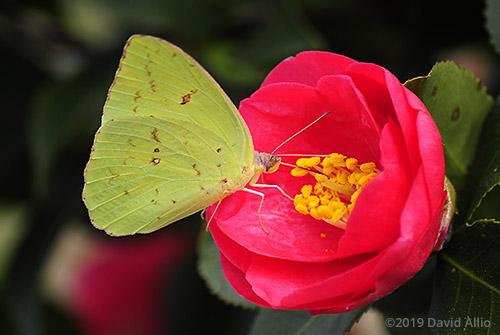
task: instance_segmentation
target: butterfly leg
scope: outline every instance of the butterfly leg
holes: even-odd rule
[[[292,197],[285,193],[283,189],[277,185],[265,184],[254,184],[250,186],[264,188],[275,188],[281,192],[282,194],[288,198],[293,201],[294,199]]]
[[[262,193],[251,189],[243,188],[242,190],[246,192],[260,196],[261,196],[261,201],[259,206],[258,211],[259,220],[261,227],[266,234],[270,234],[269,233],[264,226],[261,217],[261,209],[263,205],[265,195]],[[256,185],[251,185],[254,186]]]
[[[208,233],[210,223],[212,220],[223,199],[223,198],[219,200],[217,204],[215,209],[214,210],[207,223],[206,230]],[[207,210],[205,209],[204,208],[203,213]],[[228,191],[223,192],[225,193]]]

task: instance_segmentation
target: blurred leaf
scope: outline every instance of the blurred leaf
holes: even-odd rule
[[[249,335],[272,335],[276,334],[299,335],[314,335],[318,334],[339,335],[345,334],[369,307],[363,307],[346,313],[330,314],[324,314],[311,316],[308,311],[289,311],[266,309],[261,309],[258,314]]]
[[[465,182],[467,171],[473,160],[484,120],[493,105],[493,100],[487,93],[485,88],[477,78],[469,71],[462,69],[452,62],[442,62],[436,64],[427,77],[420,77],[411,80],[404,84],[421,99],[433,117],[440,131],[443,140],[446,165],[446,173],[457,190],[461,189]]]
[[[197,246],[198,260],[198,269],[200,274],[204,279],[211,292],[227,303],[246,308],[256,308],[257,306],[241,297],[232,287],[227,281],[223,273],[220,262],[219,250],[213,240],[211,234],[202,230],[199,235],[198,248]]]
[[[462,225],[454,232],[450,243],[443,252],[439,253],[438,267],[434,285],[434,291],[430,317],[436,320],[460,319],[460,327],[450,327],[434,328],[435,334],[500,334],[500,328],[500,269],[500,243],[500,223],[495,221],[481,220],[472,225]],[[483,326],[467,326],[468,318],[479,321],[483,319]],[[486,321],[490,323],[490,327],[484,327]]]
[[[497,52],[500,52],[500,0],[486,0],[486,8],[485,12],[486,20],[486,27],[490,35],[490,41],[495,48]]]
[[[106,96],[107,88],[111,81],[106,81],[101,71],[94,69],[88,69],[84,73],[66,80],[50,84],[40,88],[34,99],[30,117],[28,119],[28,130],[29,148],[33,167],[35,192],[46,190],[51,179],[52,171],[64,150],[71,150],[77,147],[76,138],[80,135],[84,136],[95,132]],[[91,141],[86,146],[90,149]]]
[[[26,227],[23,223],[25,206],[18,204],[7,204],[0,204],[0,292],[3,288],[3,284],[8,273],[7,271],[9,268],[12,257],[22,237]]]
[[[178,39],[174,42],[183,40],[186,45],[190,40],[194,44],[198,44],[205,39],[214,36],[219,28],[224,26],[228,20],[223,16],[235,5],[230,3],[217,3],[217,1],[189,0],[149,0],[135,1],[125,5],[119,0],[59,0],[62,13],[63,23],[68,31],[79,40],[91,45],[103,48],[111,44],[116,44],[118,39],[123,39],[134,33],[140,33],[169,31]]]
[[[266,74],[266,72],[257,67],[254,63],[237,56],[237,51],[238,47],[232,42],[221,42],[219,43],[215,43],[207,48],[206,55],[206,61],[212,71],[217,77],[219,79],[233,84],[251,86],[262,81]]]
[[[294,0],[292,1],[266,1],[244,2],[232,6],[229,13],[232,19],[240,24],[245,24],[248,32],[236,38],[228,38],[211,43],[207,43],[204,53],[207,68],[218,80],[225,81],[229,84],[255,89],[263,80],[268,72],[282,60],[305,50],[315,50],[327,48],[327,43],[323,36],[311,25],[304,13],[303,5],[300,1]]]
[[[466,221],[469,221],[474,213],[481,203],[483,198],[496,186],[500,183],[500,101],[497,101],[492,111],[488,116],[484,125],[483,133],[481,135],[476,157],[470,173],[471,177],[470,188],[473,190],[469,193],[472,195],[466,204]],[[498,211],[498,203],[493,205]],[[469,194],[464,195],[468,196]]]

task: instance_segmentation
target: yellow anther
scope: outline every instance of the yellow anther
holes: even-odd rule
[[[323,160],[322,164],[324,168],[325,167],[331,165],[333,165],[332,158],[330,156],[326,156]]]
[[[297,160],[296,165],[300,167],[307,167],[307,160],[309,159],[305,158],[301,158]]]
[[[358,181],[358,183],[360,186],[364,186],[370,182],[377,174],[375,173],[369,173],[371,174],[366,174],[361,177]]]
[[[302,204],[302,205],[306,204],[306,202],[302,194],[297,194],[296,196],[295,194],[294,201],[294,205],[295,207]]]
[[[353,158],[348,158],[346,161],[346,166],[349,170],[353,171],[357,166],[357,159]]]
[[[320,199],[316,196],[311,196],[306,199],[307,201],[308,207],[309,209],[317,207],[319,205]]]
[[[314,192],[316,195],[320,195],[320,196],[325,194],[325,192],[322,185],[319,182],[314,185]]]
[[[322,218],[331,219],[334,213],[333,209],[331,207],[323,205],[319,205],[317,211],[318,209],[318,212],[321,216]]]
[[[336,182],[342,185],[348,185],[348,181],[349,173],[346,171],[342,169],[337,172],[336,178]]]
[[[322,205],[328,205],[332,199],[333,197],[332,193],[326,193],[320,197],[320,201]]]
[[[307,159],[307,166],[312,168],[313,167],[314,167],[320,163],[321,159],[320,157],[312,157]]]
[[[358,198],[361,191],[361,189],[359,189],[355,191],[352,195],[350,200],[353,207],[351,208],[353,208]]]
[[[359,179],[361,179],[364,175],[363,173],[355,172],[354,172],[348,176],[348,180],[351,185],[356,185],[358,183]]]
[[[371,162],[367,163],[365,163],[361,164],[360,169],[363,172],[367,173],[371,173],[375,171],[376,167],[375,163]]]
[[[299,204],[295,206],[295,209],[300,213],[305,215],[309,214],[309,212],[307,206],[306,206],[302,204]]]
[[[301,192],[304,198],[308,198],[311,195],[312,189],[313,188],[312,185],[305,185],[301,188]]]
[[[323,171],[321,171],[325,174],[330,174],[334,171],[335,167],[330,157],[328,156],[326,157],[325,157],[322,164],[323,166]]]
[[[378,172],[375,163],[370,162],[359,165],[357,159],[351,158],[347,158],[340,154],[333,153],[322,160],[318,157],[313,157],[306,159],[298,159],[297,166],[303,167],[309,169],[310,171],[298,168],[292,170],[292,175],[297,176],[302,176],[312,172],[317,182],[313,185],[304,185],[301,190],[301,194],[296,195],[294,202],[295,209],[305,215],[309,214],[314,218],[318,220],[323,220],[342,229],[345,229],[349,216],[354,209],[357,200],[362,188],[377,176]],[[314,173],[314,171],[322,171],[322,173]]]
[[[314,208],[310,210],[310,215],[314,218],[318,220],[322,220],[323,218],[319,212],[316,208]]]
[[[292,176],[299,177],[307,175],[310,171],[309,170],[298,167],[299,168],[294,168],[291,172]]]
[[[332,164],[336,167],[345,167],[346,165],[346,157],[343,155],[334,153],[330,155],[332,162]]]
[[[346,212],[340,209],[336,209],[334,213],[333,214],[331,219],[333,223],[337,223],[338,221],[342,219],[342,218],[346,213]]]

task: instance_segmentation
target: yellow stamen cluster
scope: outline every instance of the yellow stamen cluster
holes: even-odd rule
[[[367,163],[359,164],[357,160],[353,158],[347,158],[342,154],[332,153],[321,161],[321,157],[302,158],[297,160],[296,167],[291,172],[292,175],[298,177],[304,176],[310,173],[316,178],[316,185],[304,185],[301,190],[301,193],[296,195],[294,199],[294,205],[296,210],[305,215],[309,214],[317,220],[323,220],[342,229],[346,228],[347,221],[354,208],[357,199],[361,191],[370,181],[374,179],[379,172],[375,164],[371,162]]]

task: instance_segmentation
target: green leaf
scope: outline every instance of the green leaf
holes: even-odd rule
[[[311,316],[308,311],[289,311],[266,309],[261,309],[258,314],[249,335],[272,335],[276,334],[299,335],[314,335],[319,334],[338,335],[345,334],[369,307],[363,307],[349,312],[336,314],[324,314]]]
[[[221,267],[220,260],[219,250],[213,240],[212,236],[204,230],[202,230],[199,235],[197,251],[198,255],[198,269],[201,276],[206,282],[208,287],[212,293],[216,295],[227,303],[240,307],[253,309],[259,307],[254,304],[246,300],[239,295],[226,280]]]
[[[0,293],[3,289],[3,285],[9,273],[8,274],[9,267],[17,247],[21,241],[26,228],[24,221],[26,214],[26,206],[15,203],[0,203]]]
[[[411,80],[404,84],[421,99],[433,117],[440,131],[443,140],[446,163],[446,173],[457,190],[461,189],[465,182],[467,171],[474,158],[475,152],[484,120],[493,105],[493,99],[487,93],[485,88],[477,78],[470,72],[461,68],[454,63],[449,61],[437,63],[427,77],[420,77]]]
[[[437,327],[433,330],[438,334],[500,334],[500,243],[500,223],[492,220],[480,220],[471,225],[462,225],[453,234],[452,240],[445,250],[439,256],[430,316],[434,320],[460,320],[456,326]]]
[[[470,199],[466,199],[467,210],[466,220],[470,220],[472,216],[481,203],[483,198],[496,186],[500,183],[500,101],[497,101],[494,108],[486,120],[477,151],[477,155],[474,163],[471,169],[471,178],[469,185],[472,190]]]
[[[490,35],[490,41],[495,48],[497,52],[500,52],[500,0],[486,0],[486,8],[485,12],[486,20],[486,27]]]

